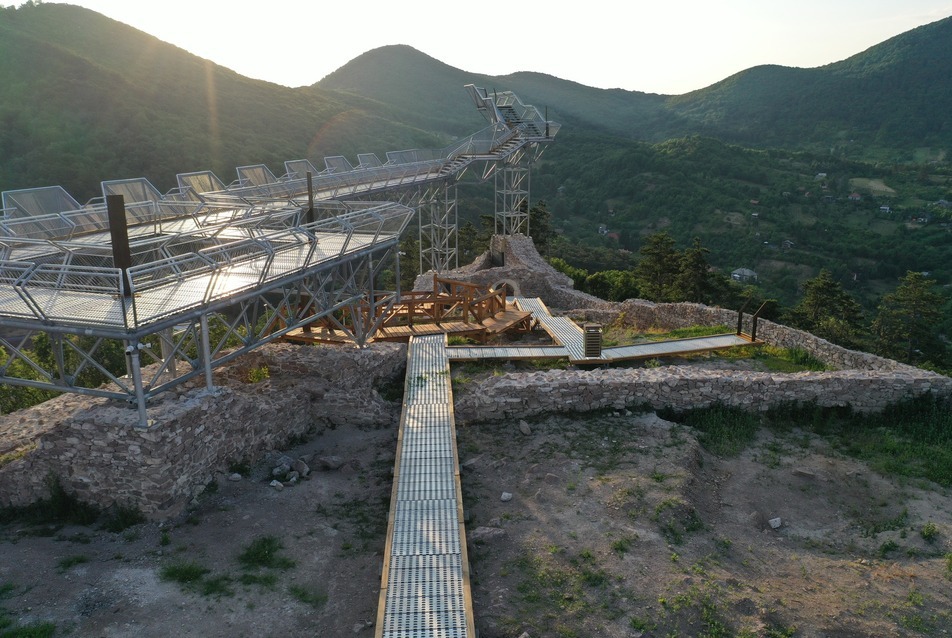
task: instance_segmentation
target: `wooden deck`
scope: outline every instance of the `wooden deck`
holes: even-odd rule
[[[485,289],[471,284],[434,277],[434,291],[413,291],[405,294],[388,309],[386,316],[377,315],[380,326],[367,341],[394,341],[407,342],[413,337],[443,334],[470,338],[483,342],[490,336],[513,330],[530,330],[534,319],[531,311],[519,308],[514,302],[507,302],[504,290]],[[332,327],[329,322],[317,323],[292,331],[283,336],[285,340],[302,343],[346,343],[350,341],[346,332]]]

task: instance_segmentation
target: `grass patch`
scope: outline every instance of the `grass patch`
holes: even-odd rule
[[[828,369],[827,365],[802,348],[784,348],[765,344],[743,346],[715,352],[714,356],[729,360],[750,360],[759,361],[768,371],[782,373],[790,373],[810,371],[823,371]]]
[[[254,540],[238,556],[239,563],[246,569],[266,568],[279,569],[289,569],[295,566],[295,561],[279,553],[284,549],[283,543],[275,536],[262,536]]]
[[[102,524],[102,529],[109,532],[118,533],[145,521],[145,517],[137,508],[126,506],[117,506],[107,511],[105,520]]]
[[[323,591],[319,589],[311,589],[298,585],[290,585],[287,590],[291,596],[300,602],[311,606],[318,609],[324,606],[328,599],[328,595]]]
[[[234,596],[234,592],[229,585],[232,581],[230,577],[226,575],[221,575],[215,577],[202,580],[200,584],[200,592],[206,596],[213,596],[217,598]]]
[[[267,365],[263,365],[261,366],[250,368],[247,374],[247,382],[251,384],[259,383],[270,378],[270,371]]]
[[[651,519],[658,523],[662,535],[671,543],[675,545],[682,545],[685,535],[704,529],[704,525],[697,512],[693,507],[676,498],[669,498],[659,502]]]
[[[47,622],[24,625],[17,625],[13,619],[9,617],[9,612],[0,606],[0,638],[52,638],[56,632],[56,624]],[[0,584],[0,601],[10,597],[15,593],[16,587],[11,583]]]
[[[920,531],[921,537],[929,543],[933,543],[937,539],[939,531],[937,525],[930,521],[923,525]]]
[[[89,525],[95,522],[100,516],[100,510],[93,506],[79,501],[74,494],[69,493],[65,490],[57,477],[51,475],[46,478],[49,496],[30,505],[19,507],[9,507],[0,509],[0,525],[14,522],[32,525],[64,525],[68,524]]]
[[[887,531],[895,531],[903,529],[906,525],[908,521],[908,510],[905,508],[893,518],[874,522],[867,524],[863,529],[863,537],[872,537]]]
[[[160,571],[160,579],[164,581],[177,583],[184,588],[193,588],[203,579],[206,574],[210,573],[209,569],[195,562],[182,562],[178,563],[174,563],[163,566]]]
[[[920,397],[889,406],[878,414],[831,413],[828,417],[814,407],[812,420],[804,419],[805,425],[830,439],[838,451],[867,462],[871,468],[883,474],[926,479],[945,487],[952,487],[952,406],[949,402],[930,395]]]
[[[559,437],[546,441],[535,452],[539,458],[548,458],[559,455],[565,456],[595,470],[597,474],[604,475],[621,467],[637,465],[645,451],[637,437],[631,437],[630,424],[626,421],[595,412],[584,415],[585,427],[559,427]],[[631,407],[633,412],[639,408]]]
[[[272,572],[256,573],[246,572],[239,575],[238,582],[243,585],[248,586],[256,585],[268,589],[274,589],[277,583],[278,578],[276,574]]]
[[[37,447],[36,443],[32,443],[12,451],[0,455],[0,467],[1,467],[19,459],[23,458]]]
[[[623,555],[629,551],[636,537],[626,536],[612,541],[611,546],[612,551],[618,554]]]
[[[89,558],[84,555],[73,555],[59,560],[57,564],[57,568],[61,573],[70,569],[71,567],[89,562]]]
[[[387,528],[387,514],[389,510],[389,492],[385,496],[376,498],[353,499],[345,501],[338,501],[328,505],[320,505],[317,510],[318,514],[344,522],[350,530],[361,551],[376,551],[384,546]],[[356,545],[352,542],[348,541],[350,550]]]
[[[525,631],[532,635],[573,636],[589,636],[598,635],[603,622],[623,619],[626,614],[623,599],[634,595],[622,587],[612,586],[613,578],[600,562],[600,557],[585,548],[576,554],[561,548],[559,550],[540,553],[524,552],[506,567],[517,577],[516,591],[512,597],[514,608],[510,617],[503,619],[503,624],[515,635]],[[604,559],[613,563],[617,558],[609,556]]]
[[[886,475],[925,479],[946,487],[952,487],[952,403],[930,394],[888,406],[879,413],[853,413],[849,407],[824,408],[813,404],[787,404],[769,410],[760,417],[735,408],[719,406],[682,412],[662,410],[657,413],[663,418],[691,426],[699,431],[698,441],[711,452],[725,456],[736,455],[753,441],[760,423],[776,431],[789,431],[793,426],[825,437],[837,451],[866,462],[872,469]]]
[[[658,413],[661,418],[685,424],[699,431],[698,441],[707,450],[720,456],[736,456],[754,441],[760,424],[759,417],[755,414],[736,408],[720,405],[715,405],[708,408],[698,409],[680,413],[669,410],[663,410]]]
[[[710,585],[706,586],[692,585],[688,590],[677,594],[670,599],[665,598],[659,599],[662,609],[662,614],[677,624],[690,626],[698,628],[691,634],[706,638],[726,638],[734,634],[728,626],[718,600],[720,592],[717,587]]]
[[[161,580],[176,583],[185,591],[197,592],[205,596],[213,596],[217,598],[234,596],[234,592],[231,587],[232,579],[226,575],[221,575],[213,577],[206,577],[212,571],[202,565],[194,562],[179,562],[163,566],[159,575]]]

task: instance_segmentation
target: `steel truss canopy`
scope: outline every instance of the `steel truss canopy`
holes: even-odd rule
[[[495,95],[471,85],[467,87],[490,126],[442,149],[389,151],[383,161],[373,153],[357,155],[357,166],[343,157],[326,157],[321,169],[306,159],[287,161],[280,177],[263,164],[237,167],[237,179],[228,184],[209,170],[177,174],[177,187],[163,194],[145,178],[102,181],[102,196],[82,205],[59,185],[3,192],[0,226],[0,382],[137,401],[141,425],[145,425],[145,399],[203,372],[210,390],[212,367],[315,320],[371,301],[375,305],[393,303],[393,296],[380,295],[377,284],[415,210],[406,204],[426,210],[426,255],[439,271],[455,262],[455,191],[448,190],[473,163],[486,163],[485,179],[498,163],[518,163],[531,151],[552,140],[560,127],[508,92]],[[119,340],[127,351],[127,376],[110,373],[97,359],[108,340]],[[40,365],[28,352],[35,335],[49,335],[55,360],[54,370]],[[113,385],[96,388],[81,387],[76,380],[89,368],[99,370]],[[353,327],[355,341],[362,344],[376,328],[371,324]],[[142,366],[159,363],[155,376],[142,378]]]

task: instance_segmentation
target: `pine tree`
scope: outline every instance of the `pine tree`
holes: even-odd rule
[[[929,362],[938,365],[944,365],[947,355],[946,347],[939,337],[938,328],[941,319],[942,297],[932,289],[935,282],[926,278],[922,273],[909,271],[894,292],[883,297],[879,305],[877,316],[873,323],[872,329],[877,341],[878,351],[883,355],[914,364]]]
[[[863,329],[863,319],[861,306],[842,287],[829,270],[822,269],[817,277],[803,282],[803,299],[786,315],[786,322],[793,326],[810,332],[820,337],[845,346],[855,346]]]
[[[635,269],[635,277],[642,297],[651,301],[661,302],[673,300],[675,291],[675,284],[680,271],[681,257],[675,247],[674,239],[664,231],[649,236],[640,251],[641,257]]]
[[[679,271],[674,284],[674,294],[677,300],[704,303],[710,302],[710,280],[709,265],[706,258],[709,250],[701,246],[700,238],[695,237],[691,246],[680,255]]]

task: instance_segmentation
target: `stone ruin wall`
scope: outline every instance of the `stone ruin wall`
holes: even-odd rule
[[[458,395],[456,406],[458,423],[523,418],[563,410],[581,411],[649,405],[652,409],[706,407],[718,402],[751,410],[764,410],[783,403],[814,402],[823,406],[851,405],[858,410],[879,410],[897,401],[927,393],[952,396],[952,382],[950,378],[867,353],[846,349],[806,332],[764,320],[758,320],[757,338],[783,348],[800,348],[829,365],[834,371],[786,374],[671,366],[653,369],[616,369],[551,371],[531,373],[511,373],[486,380]],[[521,237],[493,237],[492,252],[504,254],[505,267],[490,267],[488,253],[466,268],[446,275],[487,285],[509,279],[519,282],[523,296],[539,296],[552,309],[566,309],[566,314],[580,321],[591,321],[607,325],[615,322],[637,329],[657,328],[672,329],[700,325],[724,325],[736,330],[738,312],[691,303],[658,304],[642,300],[611,303],[572,289],[572,280],[552,268],[538,254],[530,238]],[[751,315],[744,315],[744,331],[751,332]]]
[[[374,386],[399,376],[405,367],[406,345],[383,343],[365,349],[271,344],[215,371],[216,394],[206,393],[203,382],[193,381],[158,397],[147,411],[156,424],[148,430],[137,428],[138,411],[114,401],[66,394],[37,406],[0,417],[0,455],[25,449],[26,455],[0,466],[0,506],[25,505],[49,496],[47,477],[54,476],[80,500],[105,509],[114,505],[135,507],[154,519],[174,516],[232,463],[255,460],[261,453],[281,447],[292,439],[344,424],[350,427],[386,427],[396,424],[398,410],[373,390]],[[269,378],[253,384],[249,380],[250,369],[268,367]]]
[[[556,412],[585,412],[603,409],[671,409],[684,410],[721,404],[752,411],[763,411],[786,404],[812,402],[825,407],[849,405],[860,411],[881,410],[891,403],[929,393],[945,396],[952,394],[952,379],[938,375],[886,374],[855,370],[832,372],[784,374],[693,368],[689,366],[666,366],[646,369],[553,370],[528,373],[509,373],[482,381],[456,395],[456,421],[461,424],[529,418]]]

